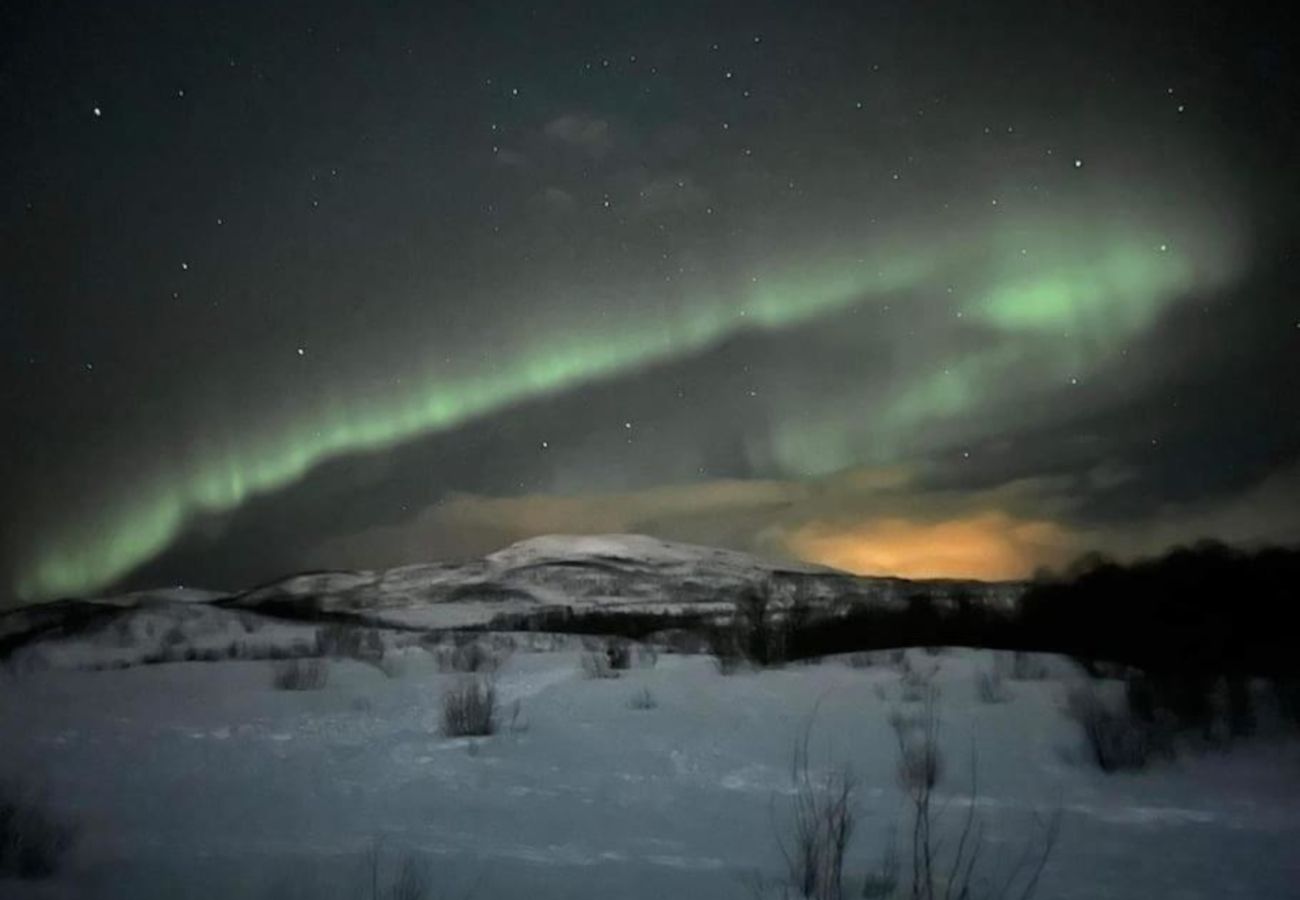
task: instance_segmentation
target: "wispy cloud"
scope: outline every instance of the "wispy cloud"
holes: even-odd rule
[[[610,124],[607,120],[579,113],[570,113],[558,117],[546,123],[543,129],[544,134],[550,139],[596,157],[604,156],[613,146],[614,140]]]

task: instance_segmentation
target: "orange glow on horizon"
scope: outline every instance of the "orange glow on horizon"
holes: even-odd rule
[[[933,522],[920,522],[894,517],[840,526],[827,522],[813,523],[798,528],[787,537],[788,550],[805,560],[863,575],[889,575],[907,578],[970,578],[984,580],[1009,580],[1029,577],[1037,567],[1059,565],[1071,556],[1072,538],[1066,529],[1050,521],[1017,519],[997,510],[959,518]]]

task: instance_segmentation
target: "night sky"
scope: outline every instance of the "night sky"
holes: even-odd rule
[[[0,35],[0,604],[151,585],[238,587],[301,568],[382,566],[478,554],[538,533],[632,531],[881,573],[1017,578],[1093,549],[1128,556],[1207,536],[1245,543],[1300,541],[1300,306],[1294,250],[1300,185],[1297,68],[1282,17],[1239,4],[986,3],[578,4],[6,3]]]

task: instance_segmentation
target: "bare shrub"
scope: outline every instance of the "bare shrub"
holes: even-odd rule
[[[1010,693],[1000,672],[995,668],[991,670],[977,672],[975,681],[976,695],[980,702],[987,704],[998,704],[1006,702],[1010,699]]]
[[[485,736],[494,734],[497,727],[497,695],[495,685],[489,677],[464,677],[444,693],[442,701],[442,732],[446,737]]]
[[[938,699],[939,688],[932,682],[937,670],[932,668],[924,670],[913,668],[909,663],[905,663],[900,680],[900,697],[906,703],[932,702]]]
[[[748,586],[736,600],[733,623],[739,639],[741,652],[750,662],[758,666],[765,666],[777,661],[779,655],[773,639],[774,635],[772,612],[773,585],[766,580]]]
[[[399,863],[395,874],[389,879],[384,878],[382,862],[382,846],[377,840],[366,854],[366,864],[369,885],[365,900],[423,900],[429,895],[431,880],[427,865],[413,855],[405,855]]]
[[[642,688],[631,697],[628,702],[629,709],[638,710],[649,710],[657,708],[658,704],[657,700],[653,693],[647,688]]]
[[[732,675],[742,670],[746,665],[746,660],[741,648],[740,641],[734,629],[720,628],[712,628],[706,634],[710,653],[718,672],[723,675]]]
[[[620,677],[619,673],[611,668],[607,657],[603,651],[590,651],[584,653],[580,659],[581,670],[587,679],[616,679]]]
[[[659,632],[654,636],[667,653],[682,655],[691,655],[711,652],[711,645],[708,633],[686,628],[675,628]]]
[[[1110,773],[1122,770],[1145,768],[1154,757],[1172,751],[1167,742],[1161,739],[1156,723],[1143,721],[1126,706],[1120,709],[1102,699],[1094,684],[1088,684],[1071,690],[1067,696],[1066,715],[1079,725],[1087,756],[1103,772]]]
[[[319,656],[350,658],[365,662],[374,662],[383,658],[385,651],[383,639],[378,630],[344,623],[330,623],[317,629],[314,640],[315,654]]]
[[[897,777],[909,804],[904,824],[910,835],[908,856],[901,855],[892,835],[878,863],[863,874],[853,891],[845,867],[855,823],[855,781],[846,767],[821,777],[812,776],[808,764],[808,731],[796,746],[794,757],[794,807],[787,831],[776,836],[786,869],[781,878],[768,883],[756,876],[750,883],[755,896],[810,900],[844,900],[851,895],[876,900],[907,897],[911,900],[1032,900],[1056,843],[1061,819],[1060,807],[1048,819],[1039,819],[1040,832],[1009,859],[985,858],[982,826],[978,814],[978,767],[972,751],[970,794],[960,821],[946,820],[951,798],[936,804],[934,791],[943,774],[943,757],[938,744],[940,724],[933,697],[922,710],[909,713],[897,709],[890,717],[898,748]],[[905,878],[902,872],[905,858],[911,870]]]
[[[522,705],[520,699],[515,699],[511,704],[509,708],[509,714],[506,728],[509,733],[516,734],[526,733],[530,729],[530,724],[527,719],[522,716]]]
[[[387,678],[391,680],[402,678],[406,673],[406,666],[404,660],[400,657],[392,655],[386,655],[374,662],[375,667]]]
[[[909,794],[932,791],[942,775],[944,764],[942,754],[938,744],[939,720],[937,713],[937,694],[928,698],[922,710],[917,714],[908,715],[897,709],[890,715],[889,724],[894,732],[898,752],[897,777],[900,784]]]
[[[613,638],[608,641],[605,648],[605,653],[611,669],[617,671],[627,670],[631,667],[633,656],[633,648],[631,642],[620,638]]]
[[[777,592],[776,586],[766,579],[745,586],[735,601],[729,625],[711,628],[706,636],[719,673],[732,674],[747,666],[760,668],[784,663],[787,654],[788,630],[776,617],[773,601]]]
[[[1050,674],[1048,667],[1041,659],[1031,654],[1021,651],[1014,651],[1010,666],[1010,676],[1013,680],[1022,681],[1038,681],[1048,679]]]
[[[631,668],[633,656],[632,643],[624,639],[615,638],[606,641],[603,647],[589,651],[581,657],[581,666],[586,677],[596,679],[614,679],[619,677],[621,672]]]
[[[934,789],[943,775],[943,757],[938,745],[939,721],[935,704],[929,701],[920,713],[908,718],[897,712],[891,718],[898,746],[898,780],[908,799],[911,812],[909,825],[911,834],[910,900],[992,900],[1012,896],[1027,900],[1034,895],[1059,833],[1060,809],[1044,823],[1038,840],[1028,843],[1010,865],[986,865],[983,856],[983,831],[977,815],[978,766],[972,749],[970,795],[962,822],[954,829],[943,822],[947,804],[935,808]]]
[[[855,800],[856,782],[847,765],[819,777],[811,771],[809,758],[810,723],[801,740],[797,742],[792,761],[794,793],[788,839],[777,838],[785,864],[786,874],[783,886],[786,892],[807,900],[841,900],[847,896],[844,874],[846,857],[856,824]]]
[[[875,867],[864,876],[860,895],[865,900],[881,900],[895,896],[898,890],[900,877],[900,862],[896,845],[891,841]]]
[[[178,646],[186,642],[186,636],[184,630],[180,624],[173,624],[163,634],[161,640],[162,646],[166,648]]]
[[[46,878],[58,872],[76,842],[77,828],[58,819],[34,793],[13,782],[0,782],[0,877],[11,876],[26,879]]]
[[[329,668],[327,660],[316,658],[297,658],[272,661],[272,684],[275,689],[295,691],[320,690],[328,683]]]
[[[490,674],[496,672],[504,662],[505,652],[485,647],[478,639],[449,646],[439,646],[432,651],[436,665],[441,673],[452,672],[473,674],[482,673]]]

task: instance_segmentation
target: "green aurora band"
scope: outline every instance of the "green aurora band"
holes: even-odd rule
[[[230,512],[250,498],[291,485],[320,463],[343,455],[379,451],[419,436],[446,431],[526,401],[701,352],[738,333],[785,329],[863,304],[942,293],[945,285],[960,281],[963,295],[954,299],[967,318],[1035,348],[1050,340],[1059,370],[1080,371],[1150,325],[1167,305],[1194,288],[1229,280],[1237,266],[1222,240],[1205,240],[1185,227],[1112,227],[1093,219],[1012,230],[988,221],[939,239],[929,234],[923,252],[890,243],[862,244],[851,253],[759,277],[744,293],[733,297],[700,296],[673,315],[629,317],[616,332],[571,330],[562,338],[521,346],[506,363],[489,371],[408,378],[382,401],[337,402],[213,457],[187,460],[169,471],[154,472],[123,501],[101,504],[97,514],[41,541],[14,588],[27,601],[90,591],[111,584],[168,547],[196,517]],[[825,473],[885,452],[893,442],[879,436],[901,434],[935,418],[960,414],[1004,382],[1024,354],[1001,347],[955,360],[947,375],[926,375],[896,391],[872,428],[874,453],[833,424],[774,437],[777,460],[804,474]]]

